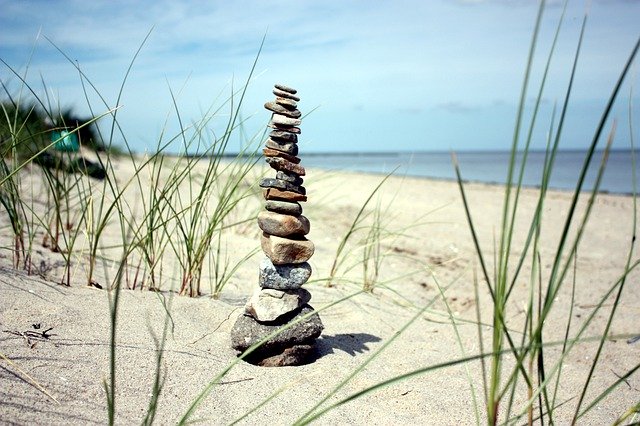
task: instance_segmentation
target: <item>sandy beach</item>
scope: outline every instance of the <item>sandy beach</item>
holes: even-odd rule
[[[209,384],[237,358],[228,334],[246,299],[257,286],[260,231],[253,219],[263,204],[256,181],[269,171],[260,165],[244,179],[250,193],[231,214],[231,222],[244,222],[222,231],[222,254],[234,265],[253,250],[257,252],[235,270],[217,300],[211,297],[211,271],[203,274],[202,297],[177,296],[180,269],[168,247],[163,258],[160,291],[140,290],[145,269],[135,251],[122,281],[116,338],[116,424],[141,423],[145,418],[156,374],[157,341],[169,324],[161,362],[162,387],[155,421],[160,424],[177,423],[201,392],[209,390],[189,420],[207,424],[293,424],[360,367],[365,366],[321,406],[327,406],[382,381],[420,369],[480,354],[476,306],[480,308],[485,353],[490,349],[492,308],[489,292],[482,276],[457,183],[395,176],[389,177],[364,211],[371,212],[349,244],[342,265],[331,286],[327,283],[338,245],[382,176],[308,169],[305,184],[309,198],[304,210],[312,225],[308,238],[316,244],[311,282],[305,284],[325,326],[314,363],[298,367],[264,368],[238,361],[218,383]],[[42,246],[42,229],[33,238],[32,273],[12,267],[12,239],[7,216],[3,211],[0,262],[0,422],[4,424],[102,424],[107,422],[107,400],[103,384],[109,380],[110,340],[110,288],[119,266],[121,230],[114,218],[105,229],[100,246],[104,257],[97,263],[94,281],[103,288],[87,287],[87,235],[78,233],[69,286],[59,285],[64,276],[64,256]],[[376,390],[333,409],[315,421],[319,424],[431,424],[454,425],[486,422],[481,362],[475,360],[429,371]],[[570,317],[572,337],[623,273],[634,231],[633,197],[599,194],[577,251],[574,298],[572,302],[573,267],[568,273],[544,327],[545,363],[550,368],[562,352],[562,341]],[[494,271],[494,243],[499,239],[504,187],[472,183],[464,187],[489,271]],[[570,423],[598,346],[598,340],[576,344],[563,361],[554,417],[559,424]],[[630,343],[628,337],[607,339],[584,400],[583,408],[639,362],[640,342]],[[552,190],[546,198],[539,248],[542,283],[549,273],[573,194]],[[579,420],[579,424],[611,424],[640,400],[640,377],[634,373]],[[637,270],[629,275],[608,334],[615,336],[639,335],[640,299]],[[510,297],[507,323],[519,345],[526,316],[532,262],[527,261]],[[363,241],[378,209],[381,232],[377,282],[372,292],[363,292]],[[521,252],[538,198],[538,189],[528,188],[521,193],[511,254],[513,269]],[[599,337],[606,326],[615,293],[605,301],[582,337]],[[134,186],[124,194],[134,222],[141,210],[139,190]],[[23,183],[33,188],[33,198],[43,197],[37,169],[25,170]],[[522,379],[518,381],[511,416],[519,415],[528,395]],[[129,161],[122,159],[114,165],[118,182],[124,184],[134,172]],[[586,192],[578,204],[578,219],[588,205]],[[30,333],[50,329],[46,338],[29,338]],[[424,312],[396,338],[398,332],[426,306]],[[479,300],[474,295],[474,275],[478,277]],[[526,414],[515,423],[526,424]],[[35,210],[45,210],[44,200]]]

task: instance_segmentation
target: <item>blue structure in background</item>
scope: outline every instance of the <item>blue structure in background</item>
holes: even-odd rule
[[[77,134],[74,132],[70,132],[65,129],[61,130],[56,130],[52,131],[51,136],[51,141],[55,142],[54,149],[60,152],[79,152],[79,143]]]

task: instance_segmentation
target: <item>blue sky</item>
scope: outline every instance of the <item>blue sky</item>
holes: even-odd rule
[[[272,98],[271,85],[278,82],[298,88],[301,99],[299,106],[303,113],[314,111],[302,121],[301,152],[464,150],[508,149],[512,135],[516,110],[538,4],[535,0],[263,1],[169,1],[0,0],[0,57],[22,75],[28,66],[27,81],[43,97],[43,79],[51,101],[86,115],[89,111],[78,73],[47,38],[78,64],[110,106],[116,106],[118,91],[130,61],[149,30],[151,34],[134,65],[121,97],[118,120],[131,146],[138,151],[154,150],[161,135],[174,135],[178,128],[170,91],[174,93],[183,123],[192,123],[212,108],[220,107],[232,90],[244,84],[264,33],[267,37],[242,108],[246,136],[260,132],[270,117],[262,105]],[[588,3],[572,0],[569,5],[550,73],[534,145],[543,148],[554,102],[563,100],[583,15],[589,8],[589,18],[562,144],[571,149],[586,147],[612,88],[640,33],[640,0],[593,0]],[[548,1],[533,71],[530,101],[534,98],[562,7],[561,1]],[[619,121],[616,147],[624,148],[628,140],[627,110],[630,87],[635,86],[635,124],[640,130],[640,81],[636,65],[622,92],[622,98],[614,112]],[[1,66],[0,79],[17,95],[20,83],[6,66]],[[226,106],[210,121],[211,132],[219,135],[228,115]],[[97,114],[107,109],[89,88],[89,101]],[[245,136],[237,134],[232,141],[232,150],[242,144]]]

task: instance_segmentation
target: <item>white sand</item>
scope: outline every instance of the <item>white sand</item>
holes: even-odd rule
[[[457,319],[476,321],[473,273],[480,272],[456,183],[392,177],[373,201],[391,209],[385,217],[386,229],[405,235],[382,240],[382,248],[388,254],[381,266],[379,281],[387,284],[370,294],[361,294],[320,313],[326,328],[318,341],[319,357],[314,363],[302,367],[262,368],[240,362],[213,388],[192,417],[208,424],[229,424],[277,392],[281,392],[242,421],[246,424],[291,424],[387,343],[422,307],[434,300],[433,306],[328,402],[334,402],[393,376],[464,357],[436,283],[442,286],[448,303]],[[108,292],[84,286],[86,259],[75,260],[71,287],[60,286],[62,256],[43,248],[36,237],[34,263],[42,266],[44,278],[11,268],[10,250],[0,252],[0,353],[13,361],[0,360],[0,422],[30,424],[106,423],[107,415],[103,382],[109,378],[110,321]],[[161,336],[168,305],[173,326],[164,347],[162,366],[164,382],[156,420],[163,424],[176,422],[217,374],[237,358],[229,346],[229,330],[256,283],[260,253],[242,265],[225,288],[221,299],[179,297],[172,292],[122,291],[117,330],[117,424],[141,423],[146,412],[155,374],[155,346],[152,335]],[[475,424],[470,380],[474,383],[481,419],[485,419],[480,362],[430,372],[381,389],[341,406],[320,418],[320,424]],[[632,234],[632,197],[600,194],[579,249],[571,336],[623,271]],[[316,245],[313,279],[327,278],[339,241],[381,176],[309,170],[306,184],[310,200],[304,207],[312,229],[309,237]],[[499,235],[503,188],[471,183],[466,188],[479,235],[491,271],[493,267],[493,242]],[[596,342],[577,345],[564,362],[557,403],[569,401],[557,409],[556,420],[563,425],[570,420],[597,347]],[[619,339],[607,341],[584,405],[637,364],[640,346]],[[570,193],[552,192],[546,201],[540,253],[546,278],[570,202]],[[635,374],[582,419],[581,424],[609,424],[640,399],[640,378]],[[611,335],[639,333],[640,297],[637,272],[629,278],[610,331]],[[570,307],[571,272],[546,323],[545,340],[562,340]],[[507,320],[518,343],[525,315],[530,267],[526,264],[512,296]],[[236,261],[260,244],[256,222],[228,230],[229,256]],[[313,295],[312,304],[317,310],[359,290],[360,285],[343,281],[330,288],[317,281],[306,285]],[[526,237],[526,228],[535,207],[537,190],[524,190],[513,246],[514,263]],[[459,321],[457,330],[467,356],[479,353],[476,324]],[[51,337],[32,346],[14,332],[30,331],[37,322],[45,329],[53,326]],[[606,323],[613,299],[608,299],[585,336],[599,336]],[[362,281],[361,253],[356,251],[344,264],[357,266],[344,276],[357,283]],[[480,279],[482,322],[490,325],[491,305],[484,281]],[[167,258],[165,290],[175,286],[179,268]],[[100,266],[95,279],[106,287],[116,268],[106,263]],[[255,214],[261,204],[258,196],[248,199],[237,219]],[[11,245],[6,214],[2,214],[3,248]],[[558,346],[545,350],[548,369],[562,349]],[[513,408],[516,413],[527,395],[521,385]],[[104,241],[118,241],[118,227],[110,227]],[[32,385],[25,372],[38,382],[59,404]],[[132,171],[124,163],[119,165],[122,178]],[[491,328],[484,325],[485,345],[489,345]],[[134,205],[135,192],[128,195]]]

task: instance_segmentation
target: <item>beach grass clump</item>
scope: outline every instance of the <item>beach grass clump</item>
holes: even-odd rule
[[[60,282],[69,285],[78,272],[84,273],[86,285],[102,287],[113,281],[106,276],[121,260],[125,263],[122,282],[131,288],[172,288],[174,276],[162,275],[165,270],[173,271],[175,262],[181,271],[177,288],[178,293],[193,296],[202,294],[201,283],[205,271],[211,294],[217,297],[233,274],[253,253],[248,253],[238,262],[227,254],[228,232],[251,219],[235,213],[240,202],[257,191],[249,175],[257,160],[255,140],[264,135],[245,137],[240,109],[253,69],[246,84],[237,89],[231,88],[231,94],[217,106],[212,106],[199,121],[184,126],[177,97],[169,88],[179,129],[176,135],[168,135],[164,129],[159,136],[155,152],[142,156],[134,152],[118,121],[119,109],[110,104],[76,62],[58,49],[79,75],[92,118],[80,120],[67,111],[51,106],[52,101],[27,83],[27,71],[22,75],[5,63],[20,85],[13,89],[3,82],[6,101],[2,101],[3,119],[0,128],[2,137],[1,200],[14,236],[14,264],[30,265],[29,254],[35,236],[42,234],[42,245],[63,258],[64,266]],[[234,158],[224,159],[230,139],[238,133],[246,138],[243,150]],[[135,52],[121,83],[114,105],[119,104],[134,63],[149,35]],[[68,135],[75,135],[81,154],[56,149]],[[117,173],[113,163],[127,159],[133,166],[132,175]],[[210,124],[221,115],[228,117],[222,135],[216,135]],[[26,175],[31,188],[42,188],[42,192],[32,196],[22,185]],[[168,149],[178,143],[181,148],[179,155],[169,153]],[[100,106],[93,105],[89,100],[98,97]],[[121,259],[120,252],[126,246],[127,256]],[[93,126],[100,119],[101,126]]]
[[[575,264],[605,169],[608,154],[615,135],[615,121],[605,139],[604,134],[612,107],[637,53],[640,41],[634,47],[605,107],[590,144],[572,198],[562,231],[558,236],[557,248],[551,259],[544,258],[540,250],[547,191],[569,104],[587,19],[585,15],[565,96],[556,125],[552,122],[547,143],[546,157],[536,208],[525,231],[527,236],[523,247],[515,247],[516,217],[526,214],[518,208],[523,174],[540,103],[542,99],[547,74],[562,23],[560,19],[536,100],[528,132],[523,138],[524,104],[526,99],[532,62],[536,46],[540,22],[544,7],[543,1],[538,15],[523,85],[513,138],[510,163],[506,183],[502,219],[494,255],[495,263],[491,274],[485,250],[479,243],[478,230],[473,221],[473,212],[467,200],[460,170],[454,159],[455,168],[471,233],[476,247],[481,274],[492,302],[492,325],[489,348],[485,348],[482,327],[478,326],[478,342],[490,356],[481,358],[487,418],[488,423],[521,421],[524,416],[530,424],[535,420],[554,422],[555,414],[559,407],[567,403],[574,403],[573,424],[594,407],[596,402],[614,390],[621,382],[614,383],[594,398],[592,403],[585,406],[584,402],[593,372],[597,367],[602,348],[611,337],[608,333],[628,275],[639,263],[634,258],[635,208],[626,265],[619,277],[605,294],[599,295],[592,312],[579,325],[573,324],[570,314],[563,325],[551,323],[552,312],[556,309],[557,296],[569,280],[569,273],[574,270],[571,293],[571,308],[574,303],[576,281]],[[570,400],[557,400],[559,384],[563,381],[562,367],[570,352],[585,340],[596,340],[597,350],[581,392]],[[526,318],[520,330],[515,329],[510,318],[513,310],[512,296],[517,283],[526,280],[529,294],[526,309]],[[616,293],[605,329],[595,338],[587,334],[595,316],[611,298]],[[548,327],[565,329],[564,340],[552,343],[545,338]],[[592,165],[593,155],[601,141],[606,140],[601,164]],[[584,188],[585,175],[594,167],[598,172],[593,188]],[[526,390],[525,404],[517,405],[520,382]],[[523,277],[524,265],[529,265],[530,271],[528,279]],[[584,197],[586,206],[581,212],[577,205]],[[544,263],[551,263],[550,271],[543,274]],[[516,153],[523,151],[521,163],[516,162]],[[560,355],[553,350],[556,345],[562,345]],[[635,366],[627,374],[632,374],[639,366]]]
[[[341,283],[360,285],[363,290],[370,293],[377,287],[386,287],[390,283],[422,271],[421,267],[408,271],[401,276],[386,277],[383,273],[384,265],[395,258],[406,257],[401,250],[394,249],[398,240],[409,237],[410,231],[425,224],[422,220],[429,212],[407,226],[399,226],[400,221],[396,220],[398,212],[394,212],[394,202],[400,191],[395,192],[388,201],[382,202],[382,189],[386,181],[394,174],[395,170],[382,178],[363,202],[351,220],[347,230],[340,236],[333,260],[327,277],[318,279],[328,287],[333,287]],[[415,259],[409,259],[414,263]]]

